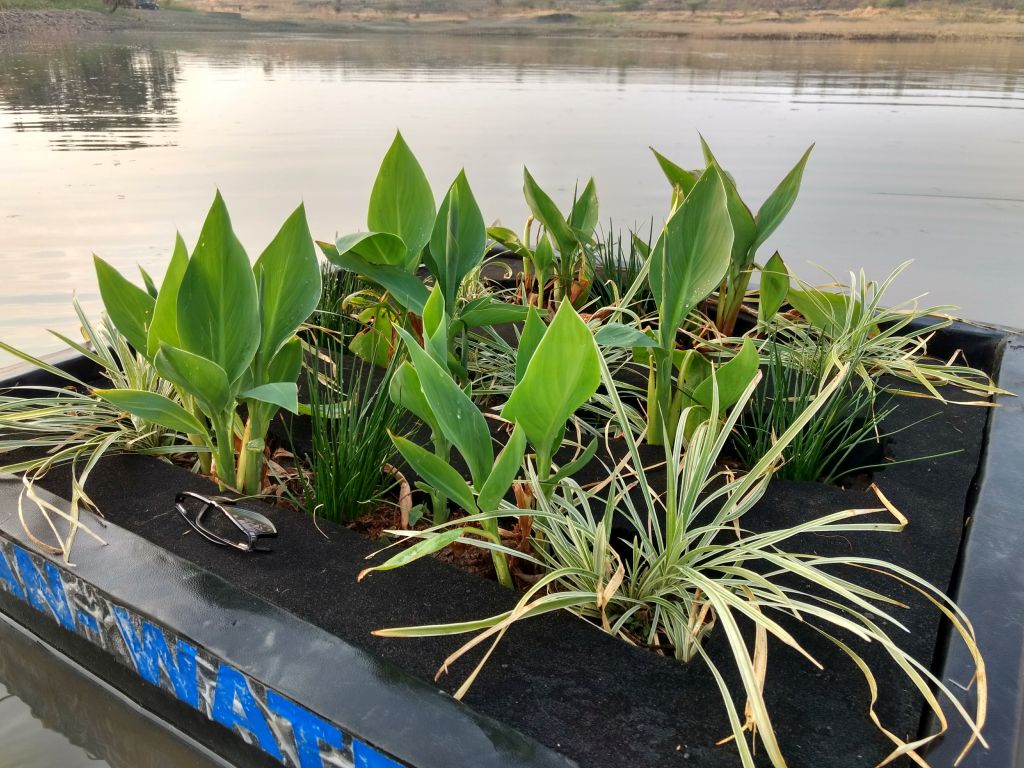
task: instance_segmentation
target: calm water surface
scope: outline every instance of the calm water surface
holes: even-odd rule
[[[839,271],[862,266],[878,277],[909,257],[917,263],[897,291],[902,298],[927,290],[935,302],[959,304],[966,317],[1023,326],[1024,313],[1017,298],[1024,268],[1024,45],[891,44],[449,39],[388,36],[330,40],[294,38],[219,40],[126,36],[101,41],[0,47],[0,256],[0,338],[42,354],[59,348],[44,328],[76,332],[69,300],[75,290],[90,309],[97,305],[90,255],[94,252],[128,270],[137,262],[159,274],[178,228],[193,243],[216,186],[225,193],[241,240],[257,254],[298,201],[305,200],[314,234],[322,238],[361,227],[376,164],[400,126],[439,191],[465,165],[486,216],[518,227],[526,213],[520,194],[522,163],[565,205],[577,179],[596,175],[604,218],[629,227],[664,215],[667,188],[646,148],[651,144],[690,168],[699,164],[697,132],[702,131],[756,206],[813,140],[817,144],[797,207],[772,242],[806,278],[818,278],[811,262]],[[152,748],[153,735],[67,671],[43,666],[43,658],[0,630],[0,766],[201,765],[195,754]]]
[[[5,620],[0,619],[0,768],[226,768],[226,764],[178,738],[136,707],[113,695],[105,688]]]
[[[1016,299],[1024,270],[1024,46],[1012,44],[806,43],[631,40],[499,40],[395,35],[332,40],[311,38],[182,39],[136,35],[63,46],[33,45],[0,48],[0,250],[6,267],[0,285],[0,338],[42,353],[60,347],[43,328],[75,332],[68,300],[75,289],[90,308],[97,305],[90,256],[94,252],[126,269],[138,263],[160,273],[177,227],[193,243],[216,186],[224,192],[243,243],[256,255],[297,202],[305,200],[315,236],[325,238],[365,226],[365,207],[376,164],[400,126],[440,192],[464,165],[487,218],[519,226],[527,213],[520,193],[523,162],[566,205],[577,179],[596,176],[604,219],[625,227],[663,217],[668,189],[647,149],[651,144],[686,166],[698,165],[697,131],[703,132],[750,201],[757,206],[810,142],[817,142],[796,209],[765,250],[775,246],[806,279],[824,279],[812,263],[842,272],[861,266],[880,277],[906,258],[917,262],[896,290],[901,298],[929,290],[932,302],[958,304],[965,317],[1024,326],[1024,312]]]

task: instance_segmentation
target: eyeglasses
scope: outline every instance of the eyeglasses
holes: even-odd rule
[[[177,493],[175,500],[176,509],[195,531],[213,543],[246,552],[270,552],[270,546],[258,546],[259,540],[278,536],[276,529],[270,520],[262,514],[230,504],[222,504],[217,500],[208,498],[192,492]]]

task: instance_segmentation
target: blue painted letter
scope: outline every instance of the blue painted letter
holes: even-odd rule
[[[130,613],[123,607],[112,605],[112,609],[130,655],[139,674],[148,682],[156,686],[160,686],[162,670],[170,682],[177,697],[193,707],[198,707],[198,691],[196,665],[196,648],[177,638],[177,653],[172,654],[163,631],[145,621],[141,621],[141,636],[137,634]]]
[[[50,612],[62,626],[71,631],[75,631],[75,621],[64,589],[59,570],[50,562],[43,563],[47,573],[47,578],[38,570],[27,551],[15,546],[14,551],[16,563],[28,595],[28,600],[33,607],[44,613]]]
[[[1,548],[0,549],[0,581],[6,583],[10,592],[16,597],[25,600],[26,598],[25,594]]]
[[[218,672],[214,699],[211,716],[215,720],[230,729],[236,726],[251,733],[265,752],[279,760],[283,759],[277,742],[270,729],[245,677],[239,672],[225,663],[221,663]]]
[[[285,698],[273,690],[267,689],[267,704],[270,709],[291,723],[299,761],[300,768],[322,768],[323,764],[320,745],[322,742],[338,749],[343,749],[343,737],[338,729],[309,711]]]

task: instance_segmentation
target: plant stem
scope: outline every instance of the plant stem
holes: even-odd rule
[[[442,493],[436,489],[432,489],[431,496],[433,515],[433,524],[438,525],[447,521],[449,517],[447,502],[447,497]],[[432,436],[435,455],[447,462],[450,460],[450,446],[443,436],[435,432]]]
[[[216,443],[215,449],[215,466],[218,483],[221,490],[230,488],[229,483],[235,479],[233,413],[221,414],[213,423]]]
[[[720,292],[716,321],[719,331],[728,337],[733,334],[740,310],[743,303],[752,273],[752,266],[743,267],[738,273],[730,276],[727,290]]]
[[[242,437],[238,466],[236,476],[236,486],[248,495],[258,495],[262,489],[264,438],[268,427],[266,415],[266,407],[255,401],[250,400],[246,402],[249,414]],[[253,440],[254,435],[257,443],[253,448],[249,447]]]

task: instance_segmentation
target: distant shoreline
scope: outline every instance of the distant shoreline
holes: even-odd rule
[[[980,7],[919,6],[891,10],[860,8],[850,10],[784,11],[612,12],[598,13],[537,12],[513,14],[439,15],[329,11],[325,2],[311,7],[320,11],[277,15],[239,5],[228,6],[221,0],[199,0],[197,10],[145,11],[122,9],[113,14],[93,10],[56,8],[8,8],[0,1],[0,41],[126,31],[332,35],[363,33],[399,32],[502,37],[570,37],[806,41],[899,42],[1024,41],[1024,11],[1001,11]],[[237,11],[216,10],[227,7],[242,9]]]

